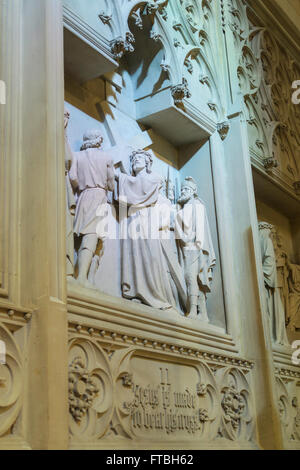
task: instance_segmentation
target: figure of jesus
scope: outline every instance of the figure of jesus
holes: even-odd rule
[[[119,204],[126,208],[126,216],[119,222],[127,226],[126,232],[121,228],[122,237],[121,244],[121,267],[122,293],[123,297],[163,310],[177,306],[174,298],[170,282],[168,262],[162,246],[161,233],[162,227],[160,223],[162,219],[160,211],[163,202],[167,202],[160,193],[163,183],[162,177],[152,171],[153,159],[151,153],[144,150],[137,150],[130,155],[131,175],[121,173],[117,176],[118,182]]]

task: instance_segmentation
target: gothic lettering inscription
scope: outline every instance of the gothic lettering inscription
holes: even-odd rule
[[[176,375],[172,374],[168,367],[157,367],[153,372],[153,381],[157,378],[156,384],[142,385],[133,381],[131,388],[133,398],[130,402],[125,402],[123,406],[130,416],[131,423],[131,427],[134,433],[138,435],[151,432],[158,435],[164,434],[170,436],[178,432],[186,434],[187,437],[195,434],[202,430],[205,423],[210,420],[208,410],[205,405],[206,399],[206,394],[198,395],[199,385],[197,381],[189,380],[188,385],[185,380],[175,382]]]

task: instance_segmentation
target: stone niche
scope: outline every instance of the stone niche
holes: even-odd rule
[[[212,291],[207,298],[207,307],[210,324],[226,330],[226,322],[223,295],[222,276],[220,260],[217,221],[215,209],[214,189],[210,156],[210,144],[207,138],[199,141],[176,146],[160,134],[158,128],[154,129],[138,122],[136,118],[136,103],[134,99],[132,79],[127,70],[123,69],[122,73],[112,73],[87,82],[83,86],[70,74],[66,74],[66,106],[70,112],[70,121],[68,127],[68,137],[71,148],[74,152],[78,152],[82,144],[82,136],[87,130],[98,128],[101,132],[104,139],[102,150],[114,153],[117,148],[123,148],[122,161],[125,168],[129,170],[129,155],[134,145],[137,149],[140,145],[144,148],[152,150],[154,157],[153,170],[174,185],[175,191],[175,200],[179,198],[181,183],[186,177],[192,176],[197,184],[199,198],[205,203],[217,262],[214,271],[214,279],[212,285]],[[113,240],[109,243],[115,245],[107,258],[104,254],[95,277],[95,284],[101,293],[114,296],[121,297],[120,286],[120,249],[118,241]],[[170,130],[175,136],[180,125],[180,117],[176,124],[176,119],[170,123]],[[203,130],[199,129],[200,138]],[[192,127],[196,124],[190,123]],[[170,121],[166,120],[165,125]]]

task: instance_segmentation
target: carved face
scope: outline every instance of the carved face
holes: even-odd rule
[[[195,193],[193,189],[189,186],[187,185],[183,185],[181,189],[181,193],[180,197],[178,201],[179,204],[184,204],[188,202],[193,198]]]
[[[133,159],[132,164],[132,169],[134,174],[136,175],[142,171],[147,168],[147,158],[142,154],[136,154]]]

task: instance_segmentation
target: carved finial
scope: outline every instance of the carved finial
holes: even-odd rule
[[[128,31],[125,38],[119,37],[112,41],[111,46],[111,50],[113,54],[115,59],[118,60],[122,58],[125,52],[134,52],[134,48],[133,44],[135,43],[135,39],[132,33]]]

